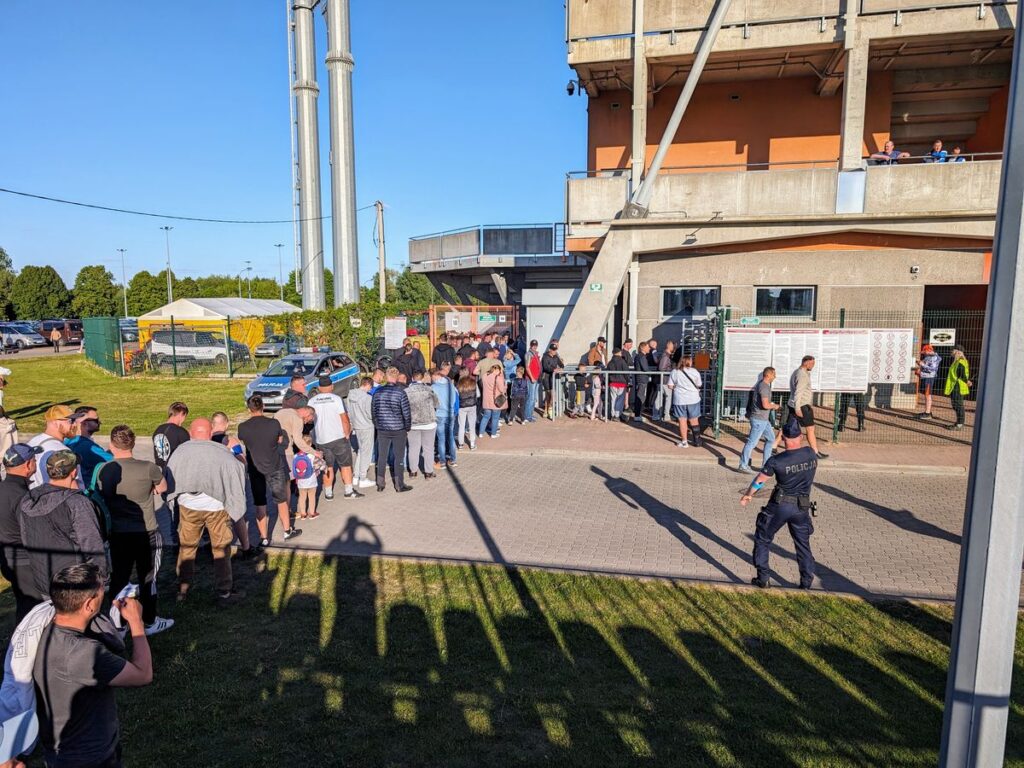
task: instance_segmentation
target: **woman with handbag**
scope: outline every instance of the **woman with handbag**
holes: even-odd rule
[[[482,393],[483,417],[479,431],[481,436],[487,433],[492,439],[500,436],[500,414],[507,406],[506,386],[503,366],[498,365],[491,368],[485,373],[482,379]]]

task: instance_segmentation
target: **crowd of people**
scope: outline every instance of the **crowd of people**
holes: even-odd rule
[[[962,153],[960,145],[954,145],[952,150],[946,151],[942,139],[935,139],[931,149],[920,158],[924,163],[961,163],[966,161],[966,157]],[[897,165],[902,160],[911,159],[911,153],[897,149],[893,141],[888,140],[884,143],[882,151],[870,154],[867,161],[873,165]]]

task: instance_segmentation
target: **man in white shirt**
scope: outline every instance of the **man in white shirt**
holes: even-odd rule
[[[813,396],[811,374],[815,365],[815,360],[813,356],[807,355],[802,358],[801,365],[791,374],[790,383],[789,418],[796,418],[801,426],[805,429],[808,445],[821,459],[829,456],[819,451],[815,434],[815,419],[813,409]],[[782,439],[780,430],[773,447],[777,448]]]
[[[30,482],[30,489],[38,487],[48,482],[45,465],[48,454],[58,451],[68,450],[63,439],[74,436],[75,432],[74,426],[76,417],[72,409],[65,405],[53,405],[45,413],[46,426],[44,432],[33,437],[28,443],[31,447],[39,447],[43,449],[37,462],[37,469]],[[83,478],[79,472],[77,476],[77,483],[80,489],[85,489],[85,483],[92,478]]]
[[[353,485],[352,453],[349,439],[351,432],[351,424],[342,398],[333,393],[333,383],[329,376],[320,376],[318,383],[319,393],[308,400],[308,406],[316,412],[314,435],[317,447],[322,453],[327,466],[324,477],[324,497],[331,500],[334,496],[333,490],[335,466],[339,467],[344,487],[344,498],[349,499],[359,498],[363,496]]]
[[[671,372],[667,385],[672,394],[672,416],[677,419],[680,438],[677,447],[688,448],[687,427],[692,431],[692,442],[695,447],[701,447],[700,427],[702,378],[700,372],[692,367],[692,357],[683,355],[677,368]]]

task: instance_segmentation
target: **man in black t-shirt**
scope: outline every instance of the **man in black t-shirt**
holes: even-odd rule
[[[285,455],[288,439],[279,421],[264,415],[264,404],[261,396],[255,393],[246,402],[251,417],[238,426],[238,437],[244,446],[256,513],[256,523],[261,538],[259,546],[264,548],[270,545],[267,512],[268,503],[276,504],[280,523],[287,534],[290,528],[289,502],[290,498],[290,474]]]
[[[81,563],[61,569],[50,582],[49,591],[55,611],[54,621],[42,631],[32,672],[39,722],[39,738],[47,766],[58,768],[74,766],[99,766],[103,768],[118,768],[122,765],[118,715],[114,687],[143,687],[153,680],[152,660],[138,601],[133,598],[116,600],[115,604],[133,637],[131,660],[126,659],[125,645],[111,621],[100,613],[105,593],[103,579],[96,565]]]
[[[172,403],[168,410],[168,420],[156,429],[153,435],[153,441],[154,461],[162,470],[166,470],[167,461],[179,445],[189,440],[189,432],[182,426],[189,412],[187,405],[180,401]]]
[[[810,547],[810,537],[814,532],[811,516],[812,507],[810,497],[818,461],[818,454],[809,447],[801,447],[801,428],[796,418],[792,418],[782,429],[785,451],[770,457],[741,499],[741,505],[745,507],[769,477],[776,477],[777,484],[768,503],[758,514],[754,539],[753,561],[758,575],[750,582],[761,588],[769,587],[769,549],[774,537],[784,524],[788,526],[797,554],[801,589],[810,589],[814,578],[815,563]]]

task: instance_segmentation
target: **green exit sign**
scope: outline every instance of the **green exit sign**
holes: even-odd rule
[[[603,292],[603,284],[598,282],[594,282],[589,284],[589,288],[590,292]]]
[[[740,319],[740,324],[744,326],[756,326],[760,325],[760,317],[744,317]]]

